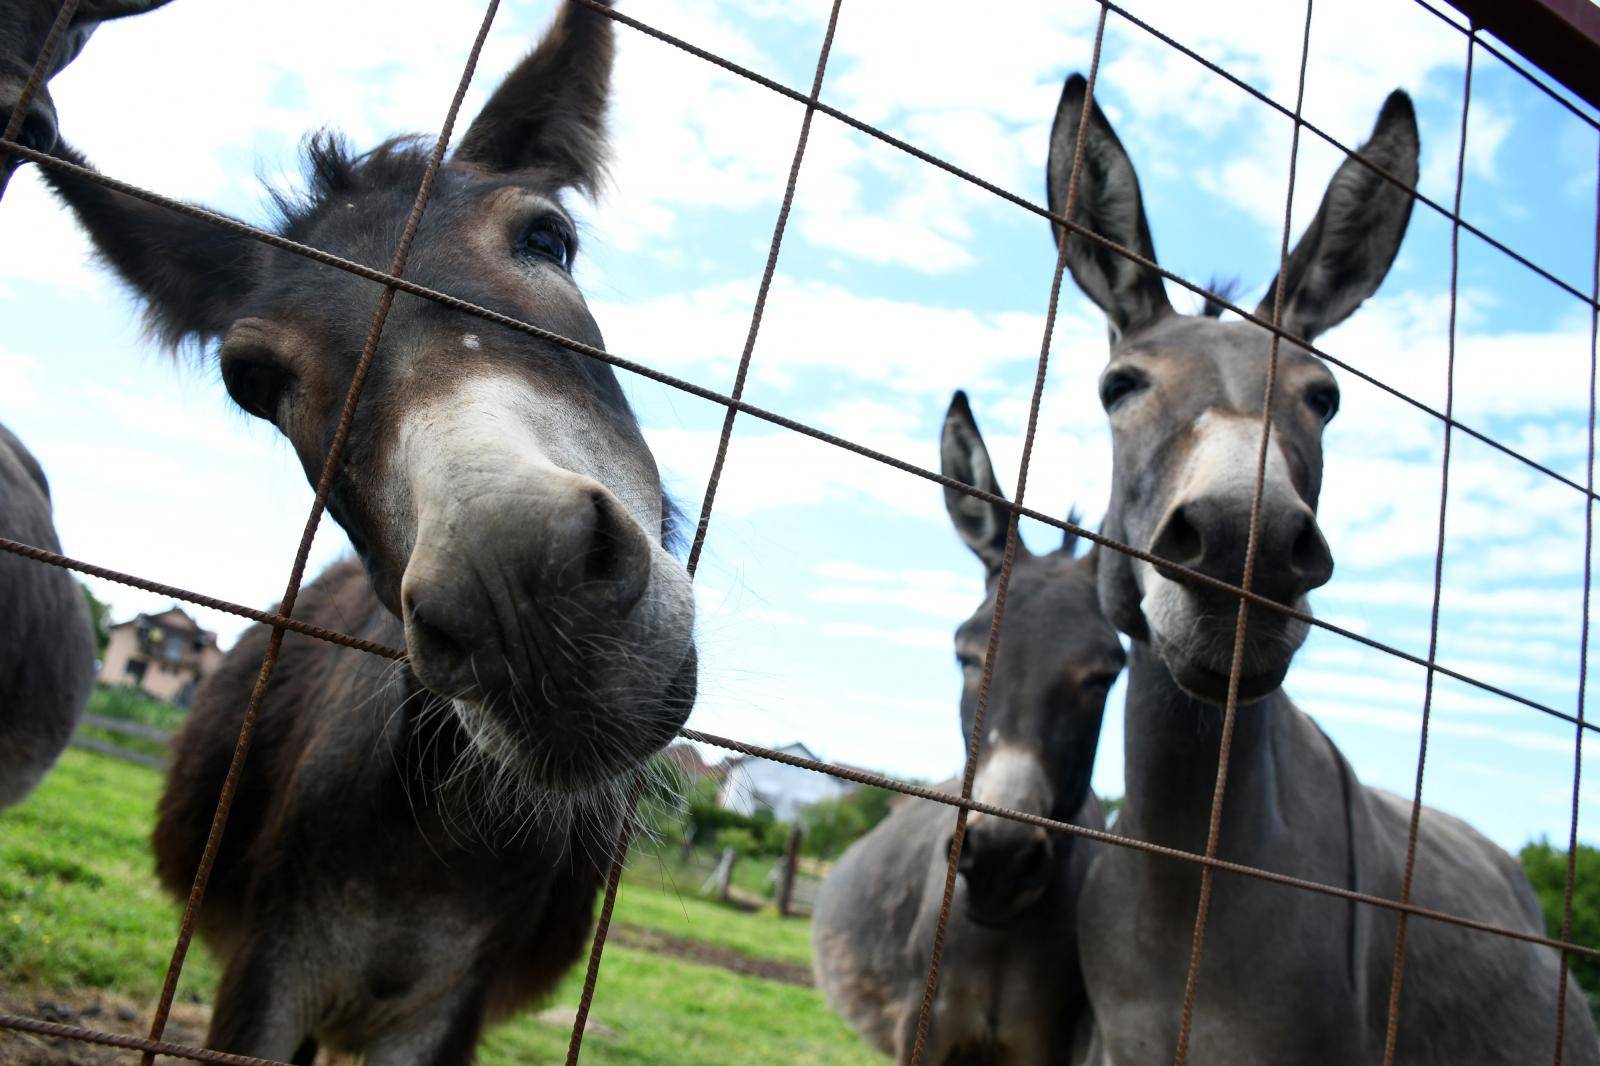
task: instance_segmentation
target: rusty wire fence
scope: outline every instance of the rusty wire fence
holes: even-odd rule
[[[165,1026],[262,701],[286,634],[292,632],[401,662],[405,651],[308,624],[293,617],[309,553],[390,308],[402,292],[543,340],[724,407],[725,417],[687,561],[691,578],[699,565],[736,418],[742,413],[1007,510],[1009,521],[979,694],[958,793],[950,793],[689,728],[680,731],[685,739],[954,807],[954,833],[917,1030],[914,1063],[924,1052],[967,818],[978,812],[1198,866],[1202,878],[1174,1061],[1186,1059],[1215,872],[1219,870],[1391,911],[1400,916],[1390,991],[1385,1063],[1394,1061],[1408,921],[1414,917],[1551,947],[1561,952],[1563,984],[1571,955],[1600,958],[1600,946],[1571,942],[1572,902],[1583,733],[1600,731],[1585,715],[1593,534],[1596,350],[1600,321],[1600,186],[1596,192],[1596,254],[1587,292],[1460,215],[1475,55],[1486,51],[1575,116],[1597,136],[1596,157],[1600,161],[1600,124],[1487,39],[1479,20],[1514,9],[1485,0],[1461,0],[1471,19],[1465,27],[1425,0],[1411,0],[1460,33],[1465,66],[1453,202],[1443,205],[1362,156],[1302,116],[1306,69],[1313,42],[1313,0],[1306,0],[1293,105],[1273,98],[1111,0],[1094,0],[1098,15],[1077,144],[1062,212],[1056,213],[820,100],[842,1],[833,1],[809,93],[799,91],[611,8],[605,0],[569,1],[804,106],[783,197],[734,380],[725,394],[405,279],[407,256],[500,0],[489,1],[388,270],[374,269],[25,147],[16,141],[27,103],[39,90],[79,2],[65,0],[0,143],[0,150],[371,281],[382,288],[279,607],[266,612],[0,538],[0,550],[269,625],[272,633],[250,699],[146,1038],[0,1014],[0,1027],[142,1052],[147,1064],[158,1054],[204,1062],[253,1064],[271,1061],[163,1041]],[[1238,586],[1163,560],[1163,569],[1236,598],[1239,612],[1207,842],[1202,854],[1184,851],[978,801],[973,788],[996,649],[1023,516],[1141,561],[1158,562],[1149,552],[1030,508],[1024,502],[1069,240],[1093,242],[1270,332],[1272,338],[1245,566]],[[819,113],[1052,223],[1060,235],[1013,501],[744,401],[743,396],[812,125]],[[1114,17],[1183,55],[1281,115],[1293,125],[1278,277],[1285,276],[1300,141],[1308,133],[1397,187],[1450,224],[1450,313],[1443,406],[1439,409],[1283,329],[1281,287],[1274,295],[1272,316],[1263,316],[1100,235],[1073,218],[1107,20]],[[1268,611],[1301,621],[1427,671],[1402,895],[1387,898],[1217,858],[1218,839],[1239,690],[1245,624],[1251,611]],[[1251,589],[1279,342],[1284,338],[1443,425],[1444,442],[1428,648],[1425,653],[1400,648],[1264,597]],[[1574,730],[1571,815],[1563,924],[1558,937],[1540,936],[1416,905],[1412,890],[1434,683],[1440,675],[1565,723]],[[1570,712],[1436,661],[1452,438],[1459,432],[1585,497],[1582,627],[1576,705]],[[1589,323],[1589,390],[1586,475],[1581,483],[1454,416],[1457,292],[1463,231],[1534,273],[1585,307]],[[632,827],[624,823],[613,857],[566,1059],[578,1061]],[[1593,100],[1589,68],[1548,63],[1580,95]],[[1565,998],[1558,987],[1552,1012],[1554,1061],[1561,1062]],[[1510,39],[1505,24],[1490,20],[1490,29]]]

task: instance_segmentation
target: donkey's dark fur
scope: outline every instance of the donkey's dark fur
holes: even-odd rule
[[[687,576],[662,544],[672,517],[651,455],[611,368],[550,343],[402,294],[392,307],[328,502],[361,559],[332,567],[304,591],[296,616],[407,649],[404,666],[291,635],[273,677],[201,918],[203,932],[226,961],[209,1039],[217,1049],[304,1062],[320,1043],[364,1053],[368,1063],[465,1063],[485,1022],[545,992],[580,952],[623,795],[635,769],[677,731],[695,698],[693,611]],[[604,145],[603,116],[613,52],[611,20],[567,4],[537,49],[500,85],[439,174],[406,269],[409,278],[599,348],[604,341],[569,273],[577,240],[561,194],[596,187]],[[219,344],[221,375],[236,403],[284,433],[314,483],[323,465],[379,293],[373,284],[59,172],[47,176],[90,233],[102,257],[145,299],[155,331],[169,343]],[[423,175],[423,142],[403,137],[359,155],[326,134],[310,141],[306,194],[278,200],[280,232],[350,259],[387,269]],[[269,633],[252,629],[204,687],[180,736],[154,840],[162,883],[186,896]]]
[[[976,814],[969,821],[924,1062],[934,1066],[991,1066],[1081,1062],[1093,1024],[1077,963],[1076,898],[1095,849],[1087,842]],[[1093,828],[1103,828],[1102,812],[1088,785],[1108,691],[1124,657],[1114,630],[1098,610],[1094,576],[1097,554],[1076,557],[1070,536],[1058,551],[1036,556],[1019,546],[1010,583],[974,793],[980,799]],[[909,1062],[946,874],[955,812],[945,805],[911,799],[847,851],[822,887],[813,924],[815,972],[829,1004],[880,1050]],[[955,526],[989,571],[988,596],[955,636],[963,667],[962,730],[970,736],[1009,512],[957,492],[945,492]],[[989,457],[963,394],[958,393],[947,416],[941,449],[945,474],[1000,495]]]
[[[1230,584],[1241,581],[1255,486],[1270,336],[1257,325],[1175,313],[1156,273],[1074,236],[1067,257],[1079,286],[1107,312],[1113,343],[1099,391],[1112,427],[1114,466],[1107,534]],[[1203,1064],[1333,1066],[1382,1060],[1398,920],[1394,912],[1218,872],[1198,977],[1189,1062]],[[1256,606],[1249,612],[1218,857],[1386,898],[1400,897],[1411,802],[1361,784],[1338,749],[1280,688],[1307,626]],[[1108,551],[1098,570],[1101,606],[1132,641],[1125,735],[1126,802],[1115,828],[1126,836],[1192,852],[1205,851],[1238,607],[1237,599],[1163,569]],[[1555,1046],[1555,996],[1566,995],[1566,1063],[1600,1063],[1593,1022],[1576,982],[1561,983],[1556,952],[1531,944],[1416,918],[1409,923],[1399,1020],[1398,1062],[1417,1064],[1522,1064],[1549,1060]],[[1083,965],[1101,1039],[1095,1061],[1126,1066],[1167,1060],[1175,1052],[1200,881],[1199,867],[1128,849],[1104,848],[1084,885],[1077,914]],[[1326,367],[1302,345],[1282,342],[1260,506],[1254,589],[1272,600],[1306,609],[1305,595],[1331,578],[1333,561],[1314,518],[1322,474],[1322,431],[1338,408],[1338,388]],[[1283,326],[1307,341],[1346,318],[1379,287],[1402,243],[1412,198],[1350,159],[1339,168],[1283,279]],[[1517,861],[1455,817],[1422,810],[1413,899],[1416,904],[1534,934],[1545,932],[1538,903]],[[1155,259],[1133,166],[1097,107],[1083,133],[1086,157],[1079,202],[1099,233]],[[1410,99],[1398,91],[1388,98],[1361,153],[1408,183],[1418,176],[1418,132]],[[1078,137],[1086,87],[1075,75],[1063,92],[1051,145],[1051,200],[1059,201]],[[1276,301],[1271,287],[1256,312],[1271,319]]]
[[[16,107],[28,77],[44,46],[51,26],[61,5],[59,0],[0,0],[0,126],[4,125]],[[169,0],[81,0],[46,72],[46,81],[66,67],[82,50],[91,34],[103,22],[153,10]],[[19,143],[39,151],[49,151],[56,145],[58,117],[46,83],[32,96],[18,136]],[[17,163],[9,158],[0,162],[0,181]]]
[[[94,677],[95,645],[86,602],[71,572],[7,553],[0,555],[0,667],[0,808],[18,802],[33,789],[66,746],[87,703]],[[46,477],[36,459],[8,429],[0,425],[0,536],[52,552],[60,552]]]

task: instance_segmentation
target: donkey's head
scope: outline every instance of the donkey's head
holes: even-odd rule
[[[1125,653],[1097,601],[1095,575],[1098,552],[1075,556],[1076,538],[1069,534],[1055,551],[1035,556],[1018,539],[986,710],[973,795],[986,802],[1060,820],[1070,819],[1086,799],[1108,691],[1122,667]],[[1042,896],[1057,865],[1057,851],[1070,846],[1072,840],[1018,822],[974,814],[959,860],[970,915],[981,924],[1001,924],[1017,916]],[[962,732],[970,739],[993,617],[1010,513],[1007,509],[946,488],[944,500],[957,532],[986,567],[988,595],[955,635],[956,652],[963,669]],[[957,391],[948,411],[940,443],[943,474],[998,496],[1003,495],[965,394]]]
[[[389,315],[329,500],[330,512],[347,531],[384,605],[403,621],[411,669],[430,691],[449,698],[480,746],[542,787],[577,789],[615,776],[664,744],[688,715],[696,687],[692,599],[685,572],[662,546],[669,515],[656,465],[611,368],[548,341],[402,294]],[[440,174],[406,267],[409,278],[589,345],[603,346],[601,334],[571,276],[576,230],[560,199],[568,189],[592,190],[600,177],[604,112],[614,47],[609,19],[569,4],[541,43],[499,86]],[[277,425],[315,483],[325,460],[380,291],[369,282],[57,172],[50,178],[92,235],[103,257],[148,301],[153,325],[167,339],[218,342],[222,378],[240,408]],[[310,146],[311,187],[304,200],[282,203],[285,234],[355,261],[387,267],[422,178],[426,152],[405,139],[353,158],[326,136]]]
[[[1256,324],[1174,312],[1158,273],[1078,234],[1068,244],[1067,262],[1079,286],[1108,316],[1112,351],[1098,388],[1112,428],[1115,467],[1105,535],[1235,586],[1243,579],[1272,333]],[[1326,365],[1297,344],[1281,341],[1260,512],[1253,589],[1279,603],[1305,608],[1304,596],[1330,579],[1334,563],[1315,516],[1322,476],[1322,433],[1338,409],[1339,389]],[[1397,253],[1411,213],[1412,198],[1352,158],[1339,167],[1313,220],[1256,312],[1271,320],[1276,286],[1281,282],[1282,329],[1306,342],[1345,319],[1378,288]],[[1101,602],[1114,623],[1132,637],[1150,642],[1180,686],[1204,701],[1224,701],[1232,658],[1238,599],[1149,564],[1107,551],[1099,570]],[[1097,105],[1083,133],[1083,155],[1074,220],[1154,262],[1155,254],[1133,165]],[[1256,700],[1279,687],[1308,626],[1273,611],[1250,611],[1240,687],[1241,699]],[[1419,140],[1410,98],[1398,90],[1387,99],[1361,154],[1409,185],[1416,181]],[[1075,74],[1066,82],[1052,133],[1047,186],[1053,211],[1063,212],[1085,98],[1085,82]]]
[[[61,0],[0,0],[0,126],[5,122],[19,102],[24,85],[45,44],[51,26],[61,5]],[[152,10],[169,0],[81,0],[46,73],[47,79],[62,71],[80,52],[99,23]],[[58,123],[54,104],[46,86],[41,85],[31,99],[18,136],[19,142],[38,151],[49,151],[56,144]],[[5,164],[7,171],[16,163]]]

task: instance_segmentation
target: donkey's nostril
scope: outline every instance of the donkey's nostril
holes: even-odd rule
[[[1019,887],[1030,887],[1041,883],[1045,878],[1048,871],[1049,857],[1049,846],[1044,839],[1033,839],[1023,845],[1016,859],[1014,868],[1016,880]]]
[[[1291,548],[1292,564],[1306,591],[1322,586],[1331,578],[1334,565],[1330,550],[1320,531],[1314,515],[1307,511],[1299,517],[1300,524]]]
[[[581,570],[581,581],[575,591],[583,599],[617,614],[625,614],[644,594],[650,577],[651,557],[649,542],[638,526],[609,492],[597,488],[584,494],[580,505],[587,511],[579,520],[581,542],[573,545]]]
[[[425,599],[408,595],[404,599],[407,652],[413,669],[426,686],[442,694],[464,694],[482,687],[485,681],[480,675],[484,665],[495,661],[493,657],[480,655],[475,659],[471,644],[471,634],[457,623],[437,599]]]
[[[1180,505],[1171,511],[1151,545],[1151,553],[1171,562],[1192,568],[1198,567],[1204,560],[1206,543],[1205,537],[1192,512],[1193,505]]]

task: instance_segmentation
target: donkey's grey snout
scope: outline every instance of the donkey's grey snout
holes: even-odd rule
[[[402,582],[401,600],[412,667],[426,686],[443,694],[481,697],[549,695],[553,674],[569,673],[575,664],[565,661],[582,650],[585,635],[610,633],[625,620],[644,595],[651,579],[652,553],[649,538],[610,492],[588,478],[563,473],[546,484],[520,488],[516,493],[488,492],[452,504],[442,520],[423,522]]]
[[[1220,581],[1238,585],[1242,580],[1250,533],[1251,498],[1245,495],[1220,493],[1200,496],[1175,504],[1167,513],[1149,549],[1153,555]],[[1303,502],[1275,494],[1262,501],[1258,522],[1254,590],[1267,597],[1292,604],[1309,591],[1326,583],[1332,575],[1333,559],[1313,513]],[[1186,575],[1175,571],[1163,571],[1181,583]]]
[[[969,916],[979,924],[996,925],[1009,921],[1038,900],[1049,880],[1054,861],[1055,843],[1045,830],[1004,819],[987,817],[973,821],[967,832],[958,863],[958,870],[966,886],[966,903]]]

